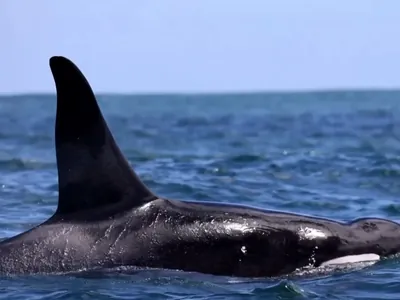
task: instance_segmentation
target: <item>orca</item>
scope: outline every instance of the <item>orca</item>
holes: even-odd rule
[[[400,252],[400,225],[392,221],[376,218],[365,218],[344,222],[292,213],[267,210],[235,204],[172,200],[157,196],[142,182],[121,152],[113,137],[101,112],[91,87],[83,74],[73,62],[62,56],[50,57],[50,66],[55,82],[57,97],[57,106],[55,128],[55,145],[58,173],[58,205],[54,215],[40,225],[0,243],[0,273],[12,274],[61,273],[126,266],[176,270],[226,276],[247,277],[271,277],[289,274],[300,268],[309,266],[314,267],[358,261],[374,261]]]

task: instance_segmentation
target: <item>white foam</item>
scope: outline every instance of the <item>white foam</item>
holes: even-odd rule
[[[370,253],[367,254],[353,255],[352,255],[340,257],[330,260],[327,261],[321,264],[321,266],[335,265],[352,263],[365,262],[375,262],[380,260],[380,256],[376,254]]]
[[[229,231],[249,232],[253,231],[253,228],[248,226],[244,224],[236,223],[226,223],[228,224],[224,224],[224,228]]]

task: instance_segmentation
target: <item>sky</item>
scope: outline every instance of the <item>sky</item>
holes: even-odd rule
[[[26,1],[0,0],[0,94],[10,94],[44,92],[55,93],[54,84],[48,64],[49,58],[54,55],[63,55],[75,62],[84,73],[96,92],[119,93],[158,93],[276,91],[336,89],[400,88],[400,0],[278,0],[274,1],[264,0],[115,0],[66,0],[62,1],[46,0]]]

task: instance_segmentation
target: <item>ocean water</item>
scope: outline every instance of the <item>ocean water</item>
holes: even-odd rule
[[[271,209],[303,213],[344,220],[365,216],[375,216],[400,220],[400,92],[348,92],[289,93],[279,94],[133,96],[119,95],[98,95],[101,108],[120,147],[143,180],[158,194],[168,198],[239,203]],[[113,270],[108,272],[50,276],[41,275],[0,277],[0,299],[11,299],[355,299],[400,299],[400,259],[393,258],[373,265],[321,274],[307,273],[275,278],[244,278],[222,277],[171,270]],[[47,219],[55,210],[57,202],[57,174],[54,146],[55,95],[26,95],[22,96],[4,96],[0,98],[0,238],[6,238],[26,230]]]

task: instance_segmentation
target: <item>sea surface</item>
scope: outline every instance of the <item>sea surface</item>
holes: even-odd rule
[[[122,95],[98,95],[100,106],[121,149],[142,179],[159,195],[173,199],[229,202],[345,220],[366,216],[377,216],[400,221],[400,91],[344,91],[303,93],[136,96]],[[400,258],[394,258],[372,265],[366,265],[354,269],[320,273],[307,272],[279,278],[246,278],[222,277],[171,270],[112,270],[108,272],[50,276],[0,276],[0,299],[268,299],[400,299]],[[6,238],[24,231],[44,221],[54,213],[57,203],[57,172],[54,145],[54,128],[56,104],[54,95],[0,96],[0,238]]]

